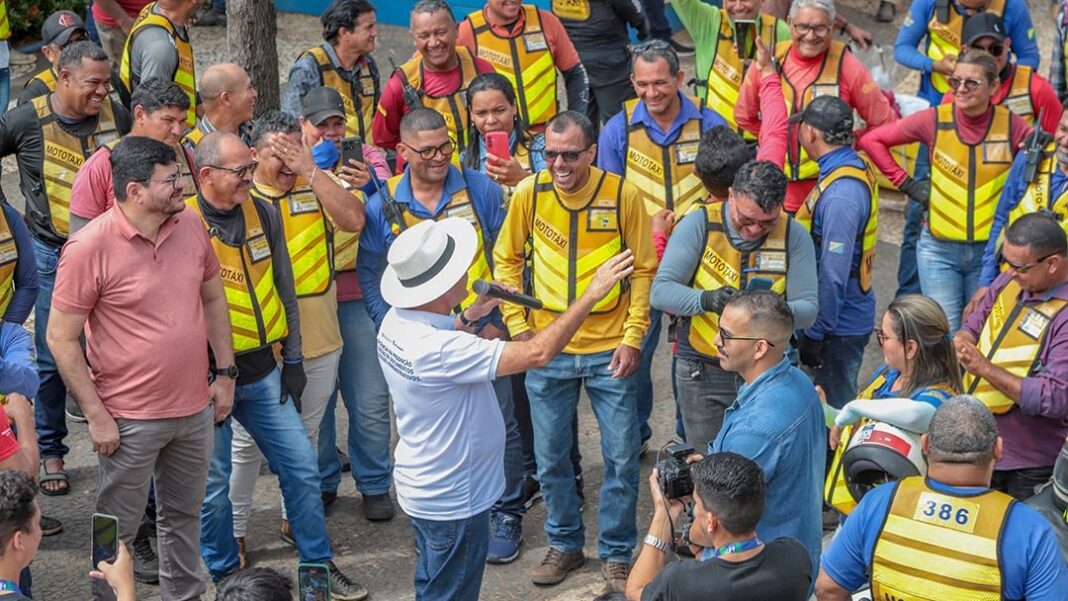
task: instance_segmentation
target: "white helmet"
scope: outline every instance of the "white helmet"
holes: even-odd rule
[[[927,464],[922,452],[919,434],[915,434],[881,421],[869,421],[855,431],[841,460],[848,490],[857,503],[871,489],[880,484],[913,476],[926,474]]]

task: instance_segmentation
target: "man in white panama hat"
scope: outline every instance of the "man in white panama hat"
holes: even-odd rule
[[[493,379],[546,365],[573,336],[594,305],[633,270],[633,258],[629,249],[604,262],[586,291],[561,316],[526,342],[507,342],[476,337],[470,324],[492,311],[501,301],[483,296],[456,316],[451,312],[468,294],[467,270],[477,250],[477,235],[470,223],[463,218],[447,218],[440,221],[423,221],[403,231],[390,247],[381,284],[382,296],[391,306],[378,335],[378,356],[394,402],[399,440],[395,453],[395,480],[399,505],[412,520],[419,556],[415,574],[416,597],[425,600],[477,600],[490,533],[489,511],[504,489],[505,426],[492,385]]]

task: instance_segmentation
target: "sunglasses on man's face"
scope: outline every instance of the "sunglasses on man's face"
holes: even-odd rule
[[[958,91],[963,85],[963,91],[970,93],[985,82],[975,78],[962,78],[955,76],[950,76],[947,81],[951,90]]]
[[[988,53],[995,58],[1001,57],[1005,50],[1003,43],[992,43],[986,46],[975,44],[971,46],[971,47]]]
[[[572,163],[578,160],[582,154],[586,152],[591,147],[587,146],[586,148],[579,150],[569,150],[563,151],[545,150],[544,155],[547,163],[551,163],[555,162],[557,158],[561,158],[566,163]]]

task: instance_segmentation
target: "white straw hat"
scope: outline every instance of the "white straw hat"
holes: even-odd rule
[[[447,218],[440,221],[423,221],[403,231],[392,244],[387,255],[388,264],[382,277],[381,292],[385,301],[395,308],[410,308],[425,304],[441,296],[456,284],[469,268],[477,251],[477,235],[473,226],[467,220],[460,218]]]

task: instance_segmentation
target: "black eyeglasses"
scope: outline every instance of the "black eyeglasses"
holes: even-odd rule
[[[793,23],[794,30],[803,37],[810,33],[814,33],[818,37],[825,37],[831,30],[831,25],[813,25],[802,23]]]
[[[451,156],[455,149],[455,145],[450,141],[438,146],[430,146],[421,149],[406,145],[420,156],[421,159],[426,160],[431,160],[440,152],[443,156],[447,158]]]
[[[258,166],[258,161],[252,161],[249,163],[233,168],[207,164],[207,167],[228,172],[242,178],[249,174],[254,173]]]
[[[721,327],[719,330],[720,337],[724,343],[725,346],[727,342],[732,340],[755,341],[764,341],[771,347],[776,347],[773,343],[765,338],[759,337],[755,337],[735,336]]]
[[[1025,274],[1032,269],[1050,258],[1059,254],[1059,253],[1054,252],[1036,260],[1035,262],[1028,264],[1016,264],[1009,261],[1005,260],[1006,265],[1018,274]]]
[[[579,150],[556,151],[548,150],[544,150],[544,156],[547,163],[553,163],[557,158],[561,158],[565,163],[571,163],[578,160],[582,153],[587,152],[592,145]]]
[[[984,47],[984,46],[974,44],[970,47],[980,50],[982,50],[988,53],[992,56],[996,58],[1000,57],[1004,52],[1005,49],[1003,43],[993,43],[988,46]]]
[[[965,92],[971,92],[984,83],[983,81],[975,78],[963,78],[952,76],[946,79],[950,89],[956,91],[963,85]]]

